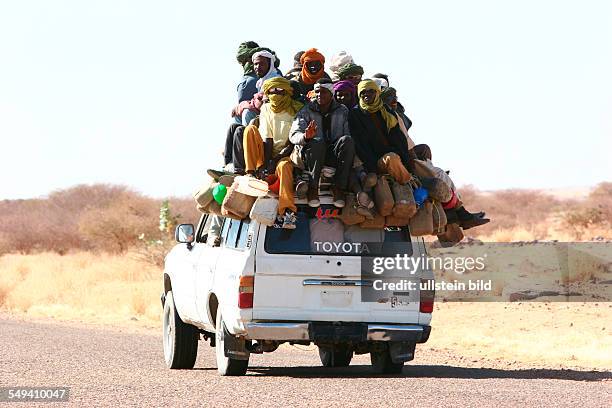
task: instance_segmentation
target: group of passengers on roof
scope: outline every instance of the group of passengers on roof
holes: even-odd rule
[[[227,133],[224,156],[226,166],[231,164],[235,174],[247,174],[260,178],[273,173],[279,178],[279,221],[283,228],[295,228],[296,214],[295,196],[306,199],[310,207],[319,207],[319,182],[323,168],[327,166],[335,168],[331,190],[334,206],[344,207],[346,193],[372,190],[379,174],[388,174],[401,184],[409,183],[414,173],[414,159],[431,160],[431,149],[425,144],[414,144],[408,133],[412,123],[398,99],[396,90],[390,86],[388,75],[376,74],[370,79],[363,79],[364,69],[355,63],[351,55],[341,52],[334,56],[329,65],[330,75],[324,71],[325,57],[315,48],[298,52],[294,58],[294,66],[284,77],[279,69],[279,60],[274,52],[250,40],[239,45],[237,60],[243,67],[244,75],[237,88],[238,100],[231,113],[234,120]],[[451,211],[460,226],[469,227],[485,224],[484,213],[469,213],[460,202]]]

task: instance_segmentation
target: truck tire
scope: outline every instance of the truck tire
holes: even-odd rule
[[[319,355],[321,362],[324,367],[345,367],[349,366],[353,355],[353,351],[345,347],[337,346],[333,350],[329,348],[323,347],[319,347]]]
[[[371,363],[373,368],[375,372],[382,374],[398,374],[402,372],[403,367],[404,363],[394,363],[392,362],[390,354],[388,350],[370,352],[371,358]]]
[[[165,362],[168,367],[172,369],[191,369],[194,367],[197,355],[199,334],[197,330],[194,326],[184,323],[178,314],[174,303],[172,291],[170,291],[166,294],[163,312],[163,345]]]
[[[245,375],[248,367],[249,360],[242,360],[234,359],[225,355],[224,346],[225,348],[225,337],[231,335],[227,330],[222,317],[220,309],[218,309],[216,318],[215,349],[217,366],[217,370],[221,376],[240,376]]]

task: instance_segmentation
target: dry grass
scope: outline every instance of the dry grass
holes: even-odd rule
[[[612,303],[553,303],[532,302],[528,303],[439,303],[434,311],[432,324],[434,328],[427,346],[434,348],[440,348],[456,350],[469,357],[507,360],[540,365],[544,364],[562,367],[583,367],[612,370],[612,340],[610,322],[612,322]]]
[[[106,255],[97,255],[86,252],[80,252],[63,256],[53,253],[43,253],[32,255],[5,255],[0,258],[0,269],[2,273],[0,280],[0,308],[33,316],[44,316],[62,319],[107,322],[125,321],[135,318],[141,321],[157,324],[159,318],[160,308],[159,296],[161,292],[161,270],[147,263],[134,259],[130,256]]]

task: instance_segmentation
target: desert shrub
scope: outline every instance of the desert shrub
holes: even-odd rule
[[[576,239],[581,240],[592,229],[608,229],[612,228],[612,183],[608,182],[604,182],[599,184],[589,195],[585,202],[575,203],[565,213],[563,217],[563,224],[565,228],[572,232]]]
[[[490,192],[481,192],[470,186],[464,186],[459,189],[465,207],[472,212],[483,210],[492,221],[486,225],[466,231],[466,235],[489,235],[498,230],[522,228],[532,228],[545,221],[550,216],[562,208],[562,202],[552,196],[536,190],[523,190],[513,189]]]
[[[157,207],[155,201],[133,192],[124,191],[121,195],[104,207],[92,207],[84,211],[81,215],[78,222],[78,229],[84,240],[94,249],[110,252],[125,252],[132,246],[138,243],[140,234],[154,234],[157,226]]]

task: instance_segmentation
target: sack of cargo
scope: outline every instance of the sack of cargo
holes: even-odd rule
[[[386,177],[380,176],[374,190],[376,212],[384,218],[384,217],[392,214],[394,205],[394,201],[390,186],[388,181]]]
[[[200,212],[210,214],[221,215],[221,205],[214,200],[213,200],[206,206],[202,206],[198,205],[197,208]]]
[[[432,209],[433,236],[444,233],[447,222],[447,218],[444,210],[440,202],[434,201]]]
[[[234,180],[237,177],[234,175],[223,175],[219,177],[219,184],[221,184],[227,187],[229,187],[233,184]]]
[[[385,217],[385,226],[387,226],[400,227],[409,225],[411,217],[401,216],[397,216],[393,213],[392,215]]]
[[[331,218],[317,219],[319,218],[313,218],[309,220],[310,237],[311,243],[311,250],[314,252],[322,252],[326,250],[321,247],[325,243],[344,243],[344,225],[340,220]]]
[[[279,201],[275,198],[271,197],[258,197],[255,202],[251,210],[249,215],[250,219],[257,221],[262,224],[268,226],[274,225],[278,212]]]
[[[227,217],[237,219],[244,219],[248,216],[257,197],[250,196],[239,192],[237,190],[238,181],[234,181],[233,185],[227,189],[227,193],[221,206],[221,214]]]
[[[450,247],[455,245],[461,241],[464,237],[463,231],[459,225],[453,223],[451,224],[446,225],[445,233],[437,235],[439,241],[442,247]]]
[[[454,183],[450,177],[447,172],[440,168],[436,166],[428,159],[423,161],[419,160],[415,160],[415,167],[419,167],[419,171],[423,173],[423,175],[417,174],[420,177],[433,177],[437,178],[441,180],[446,184],[454,191],[457,191]]]
[[[393,218],[409,220],[416,212],[417,208],[411,185],[402,185],[394,181],[391,186],[394,199],[394,205],[392,214]],[[385,225],[393,225],[388,223]],[[406,223],[401,225],[407,225]]]
[[[433,169],[429,166],[427,161],[416,159],[414,159],[414,173],[417,177],[422,178],[432,178],[436,177],[436,174]]]
[[[353,225],[358,224],[364,221],[365,217],[357,212],[357,207],[356,198],[355,194],[350,193],[346,194],[345,205],[339,217],[342,222],[346,225]]]
[[[238,176],[234,179],[234,183],[238,183],[235,188],[237,192],[250,196],[257,197],[262,197],[267,194],[269,189],[268,184],[265,180],[256,179],[256,178],[248,176]]]
[[[376,211],[373,211],[374,215],[375,216],[371,219],[367,219],[360,224],[359,224],[361,228],[369,228],[380,229],[384,228],[385,224],[385,217],[381,215]]]
[[[449,202],[452,198],[452,191],[450,187],[440,179],[433,177],[435,178],[420,178],[423,187],[427,190],[430,198],[437,201],[444,203]]]
[[[217,184],[211,177],[202,187],[193,194],[193,196],[196,202],[199,211],[206,212],[202,210],[210,205],[210,202],[214,200],[213,194],[213,190]]]
[[[415,215],[411,218],[409,224],[411,236],[418,236],[431,235],[434,229],[433,224],[433,218],[432,214],[433,204],[429,200],[424,202],[422,206],[418,210]]]

